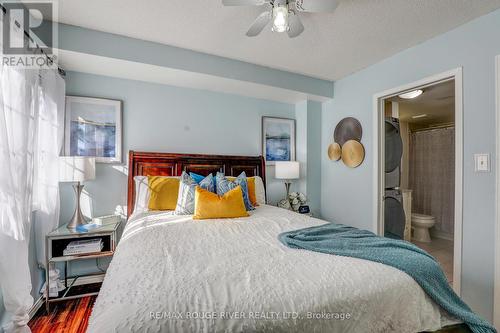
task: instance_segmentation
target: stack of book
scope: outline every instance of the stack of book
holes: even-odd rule
[[[96,252],[100,252],[103,248],[103,244],[102,239],[98,238],[89,239],[73,241],[69,243],[63,253],[64,256],[83,254]]]

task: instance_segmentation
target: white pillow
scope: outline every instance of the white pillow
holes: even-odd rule
[[[264,184],[262,178],[258,176],[255,176],[255,188],[256,200],[259,205],[267,204],[266,203],[266,196]]]
[[[134,209],[133,213],[136,214],[149,211],[149,207],[150,191],[148,183],[148,176],[134,176],[135,190],[135,196]],[[181,177],[175,176],[165,176],[165,178],[179,178]]]

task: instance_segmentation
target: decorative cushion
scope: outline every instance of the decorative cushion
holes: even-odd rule
[[[191,172],[189,174],[193,180],[197,183],[201,182],[201,181],[206,177],[201,175]]]
[[[247,210],[255,210],[249,199],[248,190],[248,185],[246,175],[244,171],[233,181],[225,177],[223,173],[218,172],[216,176],[216,185],[217,183],[216,190],[218,195],[223,195],[230,190],[234,189],[238,186],[241,186],[242,193],[245,206]]]
[[[255,176],[255,188],[256,200],[259,205],[265,205],[266,203],[266,195],[264,183],[262,178],[258,176]]]
[[[178,196],[180,179],[174,178],[170,178],[158,176],[148,176],[148,183],[150,191],[150,196],[148,206],[149,210],[175,210]]]
[[[200,187],[196,187],[195,192],[195,211],[193,219],[203,219],[226,218],[247,217],[248,215],[243,199],[242,189],[240,185],[233,189],[228,191],[222,196],[216,194],[209,191],[205,190]]]
[[[133,214],[137,214],[149,211],[149,207],[150,191],[148,180],[148,176],[134,176],[135,190],[135,198]],[[180,179],[180,176],[160,176],[166,178],[171,178]]]
[[[251,204],[255,207],[259,205],[257,200],[256,193],[256,177],[247,177],[248,191],[248,196]],[[233,181],[237,178],[236,177],[226,176],[229,180]]]
[[[211,174],[204,178],[198,185],[193,178],[185,172],[183,172],[180,179],[179,191],[176,206],[175,213],[179,215],[188,215],[194,213],[195,199],[195,190],[197,186],[199,186],[207,191],[214,192],[213,181],[213,177]]]
[[[195,181],[195,182],[199,184],[205,177],[205,176],[191,172],[189,174]],[[216,193],[215,187],[216,189],[216,177],[213,177],[213,186],[214,190],[212,192]]]

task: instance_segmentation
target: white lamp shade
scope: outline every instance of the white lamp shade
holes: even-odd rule
[[[300,178],[299,167],[299,162],[295,161],[276,161],[275,164],[275,178],[278,179],[284,179],[289,180],[294,179],[298,179]]]
[[[81,182],[89,180],[95,179],[95,157],[68,156],[64,156],[59,158],[59,182]]]

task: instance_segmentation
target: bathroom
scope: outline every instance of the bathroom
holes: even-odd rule
[[[454,229],[455,223],[455,87],[454,80],[449,80],[385,100],[386,132],[386,158],[401,158],[397,168],[393,172],[393,176],[399,177],[399,186],[391,187],[390,177],[386,177],[386,199],[392,200],[392,204],[386,202],[385,219],[386,230],[401,230],[398,237],[409,241],[430,253],[441,265],[450,283],[453,284]],[[390,137],[391,133],[396,138],[400,153],[394,155]],[[398,219],[397,215],[397,209],[402,209],[402,217]],[[399,204],[402,208],[394,207]]]

